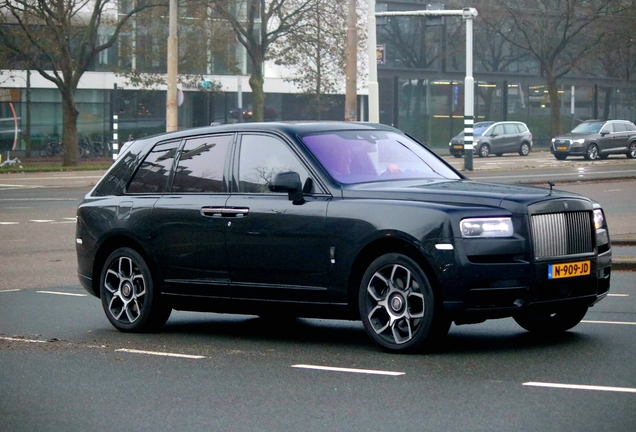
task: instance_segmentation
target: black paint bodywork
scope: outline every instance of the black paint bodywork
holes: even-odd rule
[[[424,269],[436,293],[457,324],[509,316],[532,307],[556,311],[576,305],[592,305],[608,294],[611,269],[611,249],[606,227],[594,237],[594,251],[583,256],[554,258],[548,261],[535,258],[530,230],[530,215],[562,211],[563,205],[591,212],[599,206],[585,197],[560,191],[514,185],[474,182],[455,170],[452,178],[423,180],[393,180],[344,185],[334,180],[310,153],[300,137],[323,130],[384,130],[402,133],[388,126],[362,123],[315,122],[311,123],[251,123],[194,129],[142,139],[131,144],[77,208],[77,249],[79,278],[86,291],[99,297],[99,277],[105,258],[117,247],[130,246],[146,258],[159,288],[175,309],[257,314],[277,312],[295,316],[359,319],[357,301],[360,280],[369,263],[384,253],[399,252],[411,256]],[[130,195],[125,189],[144,157],[157,142],[219,133],[239,135],[246,131],[272,135],[285,142],[303,162],[314,183],[314,192],[303,194],[302,202],[290,200],[287,193],[239,194],[234,180],[235,160],[230,161],[225,170],[226,192],[213,194],[159,193]],[[464,239],[459,231],[460,220],[467,217],[512,217],[516,233],[510,238]],[[591,275],[553,281],[547,278],[547,265],[584,259],[591,261]],[[242,215],[238,210],[248,208],[250,214]],[[445,163],[430,151],[430,157]]]

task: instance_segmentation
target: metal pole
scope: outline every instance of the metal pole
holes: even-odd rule
[[[348,6],[347,23],[345,73],[346,77],[345,100],[345,106],[344,121],[356,121],[357,117],[357,43],[356,14],[356,0],[348,0]]]
[[[379,90],[377,78],[377,74],[376,23],[375,0],[368,0],[368,57],[369,67],[368,78],[368,92],[369,98],[368,107],[369,113],[368,117],[370,122],[375,123],[379,123]]]
[[[177,26],[177,0],[170,0],[169,11],[169,31],[167,55],[167,90],[166,113],[166,132],[176,131],[178,128],[178,112],[177,97],[178,49]]]
[[[464,85],[465,89],[464,112],[464,166],[466,170],[473,171],[473,151],[474,113],[474,90],[473,65],[473,18],[477,16],[477,10],[473,8],[465,8],[463,11],[463,16],[466,21],[466,75]]]
[[[113,160],[117,160],[119,153],[118,128],[118,114],[119,110],[118,103],[118,88],[115,82],[113,92],[113,100],[111,101],[112,117],[113,124],[112,139],[112,154]]]

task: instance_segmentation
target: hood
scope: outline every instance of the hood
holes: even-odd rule
[[[591,204],[591,200],[583,196],[568,192],[538,187],[498,183],[481,182],[465,179],[461,180],[432,180],[425,182],[420,181],[378,182],[352,185],[348,185],[343,188],[343,199],[367,198],[416,201],[446,205],[461,206],[475,206],[497,208],[504,208],[514,213],[525,213],[528,205],[536,203],[559,199],[574,199],[586,201]]]
[[[587,137],[591,135],[598,135],[598,133],[589,132],[581,133],[570,133],[572,132],[565,134],[552,138],[555,140],[568,139],[574,139],[583,138]]]

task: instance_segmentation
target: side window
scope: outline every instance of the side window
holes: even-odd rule
[[[504,132],[503,125],[498,125],[494,127],[492,134],[495,135],[502,135]]]
[[[520,133],[526,133],[528,131],[527,127],[523,124],[515,124],[517,128]]]
[[[515,124],[506,124],[505,126],[504,124],[505,134],[508,135],[517,134],[518,132],[518,131]]]
[[[273,193],[269,190],[268,185],[277,173],[285,171],[296,171],[299,175],[304,186],[309,174],[293,153],[284,142],[275,137],[264,135],[243,135],[241,139],[239,161],[239,170],[238,174],[239,192],[248,193]]]
[[[610,123],[606,123],[601,129],[599,133],[612,133],[613,131],[612,124]]]
[[[188,139],[179,155],[178,165],[175,174],[171,192],[176,193],[218,193],[227,192],[226,183],[223,176],[226,159],[229,147],[234,135],[220,135],[218,136],[210,136]]]
[[[175,156],[180,140],[167,142],[157,143],[142,163],[129,184],[126,192],[131,194],[146,193],[162,193],[166,190],[167,183],[173,164]]]
[[[614,132],[624,132],[626,131],[626,127],[624,123],[614,123]]]
[[[625,123],[626,130],[629,131],[634,131],[636,130],[636,126],[632,123]]]

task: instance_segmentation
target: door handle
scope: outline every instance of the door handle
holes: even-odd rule
[[[249,208],[238,208],[216,207],[202,207],[200,212],[202,216],[211,217],[242,217],[246,216],[249,212]]]

